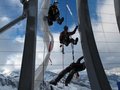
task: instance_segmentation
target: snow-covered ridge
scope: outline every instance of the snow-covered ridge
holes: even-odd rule
[[[45,81],[43,85],[43,81],[40,86],[40,90],[44,88],[44,90],[51,90],[52,87],[54,90],[91,90],[90,87],[89,81],[86,73],[85,72],[81,72],[80,75],[80,77],[78,79],[74,78],[71,82],[68,87],[64,86],[64,83],[65,77],[59,82],[57,86],[50,85],[49,82],[50,80],[57,76],[57,74],[49,71],[46,71],[44,77],[44,79]],[[3,74],[0,73],[0,90],[17,90],[19,79],[20,73],[17,71],[15,71],[11,73],[7,76]],[[120,82],[120,75],[114,73],[114,74],[112,73],[111,75],[109,72],[108,77],[108,78],[112,87],[112,90],[118,90],[117,88],[117,84],[116,84],[119,80]]]
[[[120,76],[120,68],[112,68],[114,69],[106,70],[105,70],[108,75],[114,74]]]

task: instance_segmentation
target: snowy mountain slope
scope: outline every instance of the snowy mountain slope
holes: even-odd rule
[[[18,87],[19,73],[20,72],[13,72],[8,76],[1,74],[0,75],[0,90],[16,90],[17,86]]]
[[[57,86],[51,85],[49,83],[50,80],[57,76],[57,74],[49,71],[46,71],[45,74],[44,78],[45,82],[41,82],[40,86],[40,90],[91,90],[90,87],[90,86],[87,75],[86,73],[82,73],[80,74],[80,78],[76,79],[75,77],[67,87],[64,85],[65,77],[59,82]],[[12,72],[12,73],[8,75],[0,74],[0,90],[17,90],[19,78],[19,72],[16,71]],[[109,73],[108,78],[112,87],[112,90],[118,90],[117,87],[117,81],[120,81],[120,76],[115,74],[110,74]]]

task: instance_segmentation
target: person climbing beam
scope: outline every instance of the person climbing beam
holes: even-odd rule
[[[52,25],[53,23],[53,21],[57,21],[57,23],[61,25],[64,20],[64,17],[60,18],[60,13],[58,7],[57,8],[58,2],[54,2],[49,8],[48,13],[47,20],[48,18],[48,25]]]
[[[57,77],[49,82],[49,83],[53,85],[57,85],[57,84],[63,76],[69,72],[69,74],[66,79],[65,82],[65,86],[69,86],[68,85],[76,72],[78,74],[79,71],[81,71],[85,70],[86,66],[85,67],[85,62],[80,63],[82,62],[81,61],[84,57],[83,56],[79,58],[76,62],[75,64],[75,62],[71,63],[71,64],[59,73]]]
[[[69,37],[74,34],[75,34],[76,31],[78,27],[77,25],[74,30],[72,32],[68,32],[68,26],[64,26],[64,31],[61,32],[59,38],[60,43],[66,45],[67,46],[71,43],[74,45],[76,45],[78,41],[78,38],[75,39],[75,40],[72,38]]]

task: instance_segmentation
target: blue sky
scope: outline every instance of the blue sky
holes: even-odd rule
[[[0,4],[0,10],[1,12],[0,16],[9,16],[9,18],[13,19],[21,14],[21,7],[20,6],[22,5],[17,5],[21,3],[16,4],[18,3],[12,3],[11,1],[11,0],[8,1],[9,0],[3,0]],[[16,1],[14,0],[12,0],[14,2]],[[15,5],[12,5],[13,4]]]
[[[92,21],[93,29],[94,33],[98,49],[99,50],[102,61],[104,64],[106,68],[112,67],[108,65],[109,63],[115,65],[113,66],[119,68],[120,50],[119,46],[120,44],[120,38],[115,20],[113,4],[112,0],[88,0],[89,2],[89,7],[91,19],[93,22]],[[12,63],[20,65],[21,61],[22,53],[24,44],[24,40],[25,28],[26,20],[25,20],[20,23],[19,23],[4,33],[2,34],[0,34],[0,60],[2,65],[3,63],[3,66],[7,66],[4,64],[12,64]],[[59,45],[59,41],[58,36],[59,38],[59,34],[63,29],[64,25],[68,24],[67,25],[69,26],[70,30],[73,30],[75,26],[75,21],[77,24],[77,19],[76,4],[75,0],[68,0],[68,4],[73,14],[73,17],[72,17],[66,7],[66,3],[65,0],[59,0],[59,2],[58,6],[60,10],[61,16],[62,18],[62,15],[65,19],[65,20],[62,25],[59,25],[55,22],[53,26],[50,27],[50,31],[51,31],[54,37],[55,41],[54,49],[52,55],[51,53],[51,57],[53,60],[53,64],[58,64],[62,62],[61,59],[61,55]],[[1,27],[17,17],[22,14],[22,4],[18,1],[20,0],[2,0],[4,1],[0,1],[0,27]],[[41,60],[42,60],[42,57],[41,57],[43,53],[40,50],[43,46],[42,38],[39,36],[37,36],[39,40],[37,42],[37,55],[36,59]],[[70,46],[65,48],[66,52],[67,52],[65,58],[67,60],[66,62],[67,64],[72,62],[71,57],[71,48]],[[75,59],[79,58],[80,55],[82,55],[82,51],[80,43],[80,41],[79,40],[79,45],[75,46],[75,51],[81,53],[75,53]],[[80,37],[78,33],[78,32],[72,37]],[[74,17],[75,20],[73,20],[73,18]],[[40,33],[42,32],[37,31]],[[18,59],[19,61],[19,62],[17,61]],[[8,46],[9,43],[9,48]],[[6,54],[6,58],[5,56]]]
[[[55,32],[63,31],[62,30],[64,26],[65,25],[66,25],[70,26],[76,22],[77,22],[77,19],[75,17],[77,16],[76,7],[75,8],[76,4],[75,0],[72,1],[72,2],[69,0],[68,1],[67,3],[67,0],[65,1],[66,0],[61,0],[60,2],[59,0],[58,8],[59,6],[60,13],[61,15],[59,16],[64,17],[65,20],[64,21],[62,25],[59,25],[55,23],[53,27],[52,25],[52,30]],[[66,6],[66,4],[68,4],[73,14],[73,17],[71,16]],[[53,3],[53,1],[50,2]],[[73,19],[74,16],[74,21]],[[56,27],[58,28],[55,28]]]

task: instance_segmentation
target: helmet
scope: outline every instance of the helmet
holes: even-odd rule
[[[68,26],[65,25],[64,28],[64,30],[68,30]]]
[[[59,3],[57,2],[56,0],[53,4],[55,5]]]

